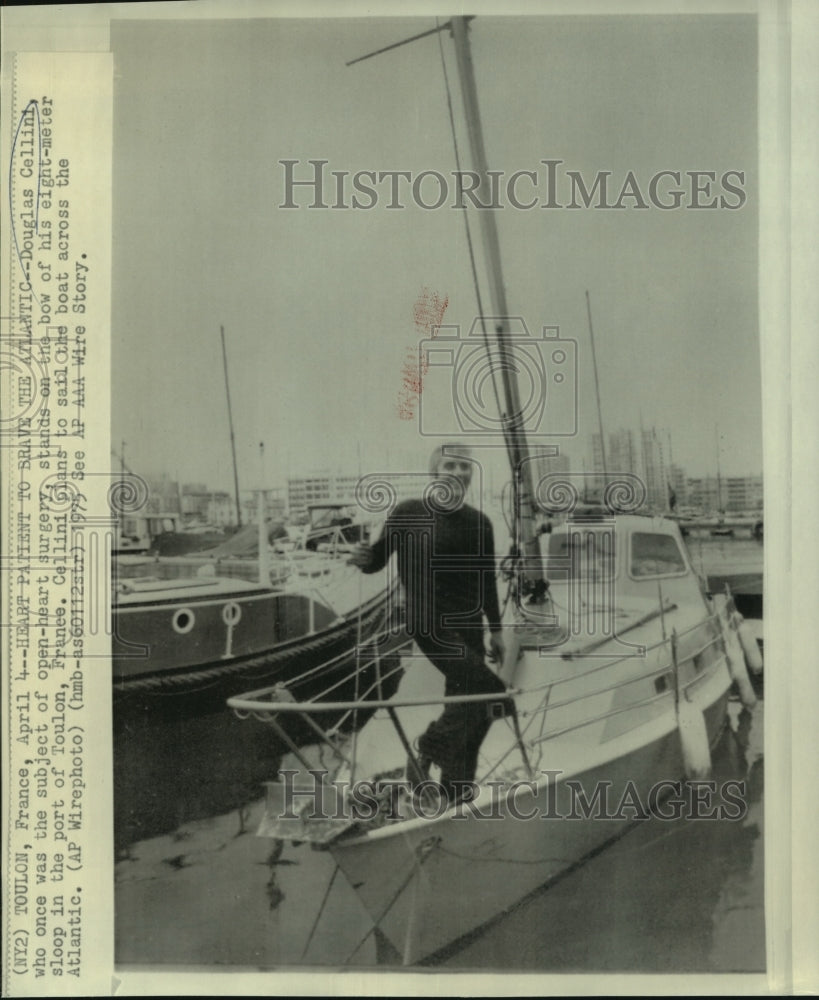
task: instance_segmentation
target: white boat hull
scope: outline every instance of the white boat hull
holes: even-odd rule
[[[657,518],[618,517],[616,562],[595,566],[592,558],[613,526],[591,522],[555,535],[550,543],[551,583],[549,602],[521,613],[509,607],[505,624],[507,656],[500,672],[515,703],[516,716],[494,720],[480,748],[475,801],[436,811],[434,802],[398,793],[389,809],[382,797],[375,815],[326,814],[316,826],[304,812],[294,821],[280,809],[281,794],[271,795],[262,834],[287,839],[305,839],[326,845],[372,919],[408,965],[421,961],[491,920],[622,833],[633,821],[660,814],[671,794],[669,819],[686,806],[681,782],[708,776],[711,748],[725,725],[727,700],[737,672],[737,642],[728,599],[709,600],[700,587],[674,526]],[[404,775],[408,751],[446,703],[441,673],[417,654],[406,665],[396,696],[382,704],[354,740],[332,781],[349,805],[363,782],[381,786]],[[234,706],[252,712],[313,711],[317,706],[287,706],[274,697],[273,703],[247,696]],[[590,554],[588,566],[567,553],[576,533]]]
[[[520,785],[511,810],[501,798],[494,805],[485,794],[471,806],[462,806],[436,820],[416,819],[350,839],[340,839],[330,846],[333,856],[374,921],[408,964],[414,964],[480,927],[624,832],[651,799],[651,790],[660,784],[684,778],[684,764],[671,694],[667,711],[650,723],[619,738],[620,754],[613,744],[597,748],[599,760],[578,746],[549,752],[541,768],[562,773],[541,777],[535,788]],[[695,701],[704,714],[710,744],[718,738],[726,717],[726,705],[731,679],[725,666],[702,684]],[[606,800],[586,819],[570,783],[577,782],[593,805],[594,788],[606,787]]]

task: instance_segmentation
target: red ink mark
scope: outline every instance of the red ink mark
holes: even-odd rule
[[[407,347],[407,353],[402,369],[402,384],[399,391],[398,408],[399,418],[403,420],[413,419],[415,412],[415,405],[423,390],[423,381],[428,369],[427,363],[420,358],[419,346]],[[413,306],[413,314],[415,326],[421,340],[435,337],[448,304],[448,297],[441,298],[437,292],[430,292],[429,288],[424,288]]]

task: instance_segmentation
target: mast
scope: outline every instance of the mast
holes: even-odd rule
[[[640,452],[640,457],[642,465],[642,473],[643,481],[646,492],[647,501],[650,505],[650,500],[648,492],[648,483],[650,464],[650,457],[646,445],[646,436],[643,421],[642,409],[640,407],[639,412],[639,422],[640,434],[639,438]]]
[[[524,560],[523,574],[532,586],[535,600],[545,591],[540,550],[535,528],[537,509],[533,485],[532,469],[526,437],[517,382],[509,364],[500,364],[506,413],[500,414],[504,424],[512,469]],[[477,90],[467,32],[467,17],[452,17],[451,24],[473,163],[481,182],[488,185],[489,177],[478,104]],[[508,357],[510,332],[507,303],[501,268],[500,248],[494,207],[479,212],[482,236],[489,273],[490,293],[494,314],[494,332],[501,359]]]
[[[231,447],[234,479],[235,498],[237,514],[237,525],[240,529],[242,525],[241,513],[235,445],[235,439],[232,414],[228,373],[224,326],[220,326],[223,358],[223,365],[224,371],[229,422]]]
[[[672,514],[677,503],[673,480],[674,476],[673,469],[673,453],[670,430],[666,429],[666,437],[668,445],[668,467],[666,477],[666,507],[669,514]],[[674,505],[672,505],[672,492],[674,497]]]
[[[260,458],[260,470],[261,476],[257,502],[258,530],[258,542],[259,552],[258,565],[259,581],[262,586],[269,587],[271,581],[270,577],[271,569],[270,564],[266,518],[266,493],[264,487],[264,443],[260,442],[259,446]]]
[[[720,467],[720,450],[718,425],[715,424],[716,463],[717,465],[717,511],[719,512],[723,510],[722,497],[721,470]]]
[[[607,475],[607,465],[603,426],[600,394],[593,327],[589,293],[587,289],[585,293],[586,298],[592,357],[594,374],[598,420],[601,448],[603,476],[603,489],[605,492]]]

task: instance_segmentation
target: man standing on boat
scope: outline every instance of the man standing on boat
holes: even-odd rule
[[[430,459],[431,482],[422,499],[403,501],[395,506],[374,546],[357,545],[349,561],[366,573],[381,571],[395,551],[398,571],[405,593],[408,631],[420,650],[446,678],[445,696],[505,693],[505,685],[485,663],[484,618],[489,628],[489,658],[500,665],[505,657],[495,576],[494,532],[487,516],[463,501],[472,479],[473,466],[467,446],[450,444],[435,448]],[[421,775],[425,777],[432,762],[441,768],[441,784],[451,803],[462,797],[475,775],[478,751],[493,719],[503,714],[510,706],[504,700],[446,704],[443,714],[417,740]]]

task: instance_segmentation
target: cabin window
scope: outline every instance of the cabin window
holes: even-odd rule
[[[635,532],[631,537],[631,555],[630,572],[633,577],[640,578],[678,574],[686,572],[686,565],[676,540],[671,535],[643,532]]]
[[[594,531],[576,527],[566,532],[555,532],[549,536],[547,575],[551,578],[598,580],[607,580],[613,578],[615,568],[614,545],[614,534],[610,531]]]

